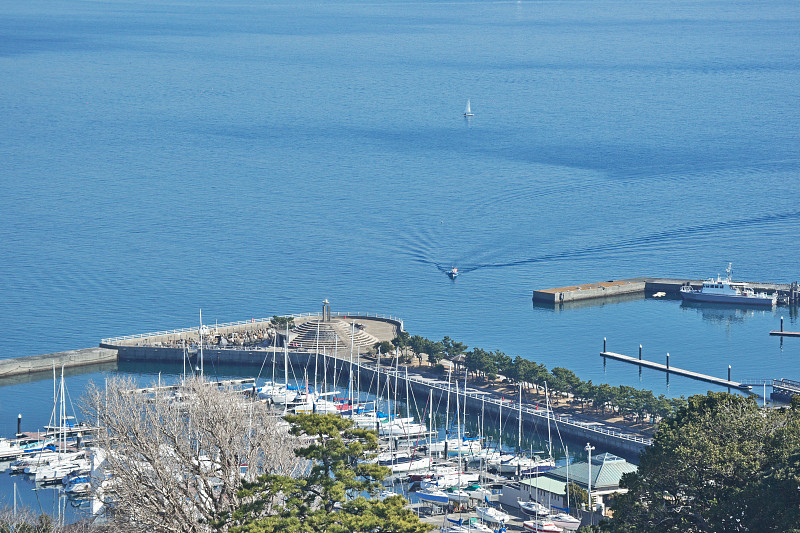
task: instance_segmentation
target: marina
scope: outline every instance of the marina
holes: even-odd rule
[[[401,399],[408,401],[405,390],[419,398],[431,396],[440,403],[454,394],[442,376],[418,366],[410,366],[400,369],[379,365],[376,360],[365,356],[368,349],[377,342],[392,340],[402,329],[403,321],[392,316],[361,313],[330,313],[329,304],[325,303],[323,313],[292,315],[295,327],[287,333],[276,330],[271,334],[287,339],[286,354],[267,346],[253,347],[237,347],[230,343],[223,349],[216,340],[214,345],[196,349],[199,328],[191,328],[104,339],[100,346],[118,351],[120,361],[125,361],[185,363],[189,368],[201,368],[205,365],[241,364],[255,366],[273,366],[313,376],[320,370],[333,379],[337,376],[345,376],[357,383],[385,383],[391,379]],[[546,427],[549,421],[558,423],[564,435],[572,439],[589,439],[616,453],[633,458],[651,442],[650,438],[635,432],[582,417],[548,413],[536,405],[524,402],[506,414],[530,427]],[[463,393],[464,409],[497,417],[507,399],[502,391],[488,385],[471,384]],[[266,330],[272,319],[261,319],[209,328],[208,339],[217,339],[220,331],[230,336],[250,334]],[[184,342],[193,347],[189,352],[185,347]]]

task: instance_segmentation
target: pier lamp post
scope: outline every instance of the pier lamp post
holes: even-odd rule
[[[594,512],[592,503],[591,488],[591,454],[595,447],[590,445],[591,444],[587,442],[585,449],[588,453],[588,477],[587,481],[588,503],[590,514],[590,525],[593,525],[593,514]]]

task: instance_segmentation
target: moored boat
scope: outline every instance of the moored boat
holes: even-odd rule
[[[731,281],[732,268],[730,262],[726,270],[726,279],[718,275],[716,279],[712,278],[703,281],[700,289],[695,289],[688,285],[680,287],[680,293],[683,300],[689,302],[715,303],[741,305],[753,305],[774,306],[777,302],[777,293],[756,292],[744,283]]]

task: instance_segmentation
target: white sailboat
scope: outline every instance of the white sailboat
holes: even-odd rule
[[[464,113],[464,116],[467,117],[474,116],[474,113],[472,113],[470,104],[470,100],[468,99]]]

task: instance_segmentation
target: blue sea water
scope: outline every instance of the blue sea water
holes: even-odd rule
[[[334,310],[400,315],[411,334],[452,339],[574,370],[582,379],[641,387],[672,396],[704,393],[710,385],[600,359],[603,336],[612,350],[661,361],[669,351],[672,365],[724,377],[730,364],[735,378],[800,378],[800,343],[768,337],[784,314],[787,329],[800,329],[796,311],[684,307],[677,300],[639,300],[554,310],[531,305],[533,289],[639,276],[700,278],[718,274],[732,261],[737,279],[784,283],[800,278],[797,265],[800,98],[800,13],[792,0],[448,2],[90,1],[35,0],[0,4],[0,254],[2,358],[93,346],[103,337],[190,326],[199,318],[222,322],[318,309],[326,297]],[[48,422],[53,384],[42,380],[0,387],[0,430],[13,433],[17,412],[33,425]],[[102,381],[106,372],[71,375],[67,387],[78,397],[87,380]],[[453,265],[463,274],[453,283],[443,273]],[[468,97],[475,117],[461,116]]]

